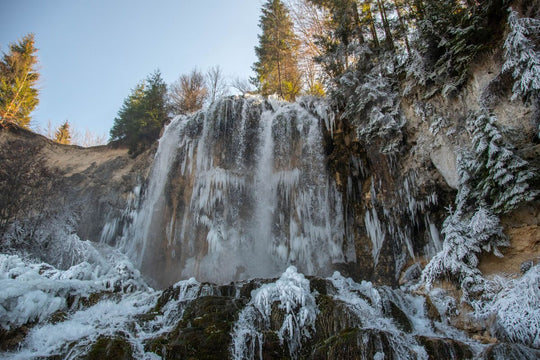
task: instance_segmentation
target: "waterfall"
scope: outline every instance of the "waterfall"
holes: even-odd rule
[[[167,126],[159,143],[144,199],[130,229],[122,236],[125,249],[147,275],[164,285],[192,276],[204,281],[225,282],[256,277],[270,277],[280,275],[290,264],[307,274],[328,275],[332,272],[332,264],[355,260],[345,256],[342,201],[335,183],[326,170],[322,131],[325,126],[333,126],[333,118],[324,118],[331,111],[321,111],[321,104],[314,105],[315,100],[308,99],[294,104],[251,98],[232,97],[215,102],[207,109],[188,116],[177,117]]]

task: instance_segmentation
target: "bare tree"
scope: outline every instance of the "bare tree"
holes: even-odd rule
[[[206,79],[208,91],[208,101],[213,102],[218,99],[227,95],[228,95],[228,87],[222,72],[221,68],[218,66],[214,66],[209,69],[206,74]]]
[[[208,95],[208,90],[205,83],[205,77],[199,70],[193,69],[190,73],[181,75],[170,87],[170,94],[169,92],[172,108],[172,112],[175,114],[187,114],[201,109]]]
[[[255,89],[250,81],[244,78],[241,78],[237,77],[232,81],[231,86],[233,88],[237,90],[243,96],[257,92],[256,91],[256,89]]]
[[[86,129],[84,133],[80,133],[75,130],[72,139],[72,143],[84,147],[90,147],[103,145],[107,145],[107,138],[108,138],[106,134],[101,134],[95,133],[87,129]]]
[[[294,29],[296,36],[300,39],[299,58],[298,65],[302,75],[305,86],[304,90],[308,93],[321,86],[324,81],[325,74],[321,66],[314,59],[323,54],[323,50],[317,43],[317,37],[329,31],[329,23],[327,20],[329,15],[324,7],[319,7],[307,0],[286,0],[285,2],[289,10],[290,15],[294,25]]]

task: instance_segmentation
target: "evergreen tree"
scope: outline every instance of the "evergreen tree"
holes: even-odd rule
[[[110,140],[128,145],[131,154],[136,155],[143,151],[157,139],[163,126],[169,121],[169,106],[167,102],[167,87],[161,76],[160,72],[156,71],[145,80],[136,86],[125,100],[121,108],[110,132]]]
[[[481,291],[484,280],[482,275],[478,268],[478,257],[482,251],[492,252],[497,256],[502,257],[497,247],[508,246],[507,240],[503,233],[499,218],[486,208],[481,207],[469,218],[465,217],[458,213],[450,214],[444,222],[442,232],[445,237],[442,250],[432,258],[423,271],[423,280],[429,288],[434,281],[445,279],[453,281],[461,286],[465,293]]]
[[[23,127],[28,128],[30,120],[30,113],[34,110],[38,103],[38,92],[36,85],[39,78],[39,74],[36,69],[37,61],[34,34],[29,34],[17,43],[9,45],[9,53],[4,53],[2,60],[0,62],[0,125],[10,122],[15,123]]]
[[[55,136],[54,141],[61,144],[71,144],[72,139],[70,126],[68,121],[66,120],[62,125],[61,124],[55,133]]]
[[[500,22],[503,17],[508,0],[470,1],[453,0],[441,1],[424,1],[414,1],[415,20],[418,32],[413,59],[409,65],[408,74],[414,76],[420,85],[425,86],[433,85],[435,90],[442,90],[443,95],[449,95],[465,83],[469,75],[469,67],[479,53],[487,49],[496,37],[501,33],[502,29]]]
[[[529,164],[511,151],[504,141],[496,123],[495,116],[484,113],[470,115],[468,119],[469,127],[473,136],[472,140],[475,154],[474,172],[471,179],[472,197],[488,206],[496,213],[505,213],[515,208],[521,203],[534,199],[538,192],[529,188],[528,182],[535,176],[534,172],[530,169]]]
[[[258,60],[254,65],[253,68],[257,75],[254,81],[263,95],[277,94],[279,97],[288,101],[294,101],[301,89],[301,75],[298,69],[297,57],[299,46],[299,42],[293,30],[293,24],[290,19],[288,11],[284,4],[279,0],[268,0],[263,6],[259,24],[263,34],[259,35],[259,45],[255,49]]]
[[[540,20],[532,18],[519,18],[517,12],[511,10],[508,19],[510,31],[504,44],[506,61],[503,65],[503,71],[512,71],[512,75],[515,81],[512,91],[513,93],[512,99],[522,96],[527,100],[540,93]],[[536,36],[536,43],[534,40]]]

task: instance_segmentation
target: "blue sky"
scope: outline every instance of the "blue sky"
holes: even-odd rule
[[[107,134],[124,99],[135,85],[156,69],[160,69],[166,82],[170,83],[195,67],[204,72],[211,66],[219,65],[226,76],[246,78],[252,75],[251,66],[255,60],[254,48],[257,44],[259,12],[263,1],[258,0],[75,0],[0,0],[0,50],[5,52],[9,43],[16,41],[29,32],[35,32],[41,78],[40,83],[40,104],[32,114],[33,126],[44,128],[49,120],[56,126],[67,119],[78,132],[89,130],[97,134]]]

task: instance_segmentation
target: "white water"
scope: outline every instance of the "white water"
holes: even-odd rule
[[[166,129],[160,141],[143,204],[132,225],[122,238],[128,252],[144,273],[151,267],[149,276],[159,281],[159,273],[167,273],[167,280],[194,277],[200,280],[224,282],[255,277],[270,277],[278,275],[292,263],[307,274],[329,274],[333,263],[356,261],[354,256],[345,257],[342,200],[334,182],[326,171],[322,140],[322,126],[333,126],[333,118],[318,105],[305,101],[304,105],[264,101],[259,98],[228,98],[215,103],[208,109],[187,117],[176,118]]]

